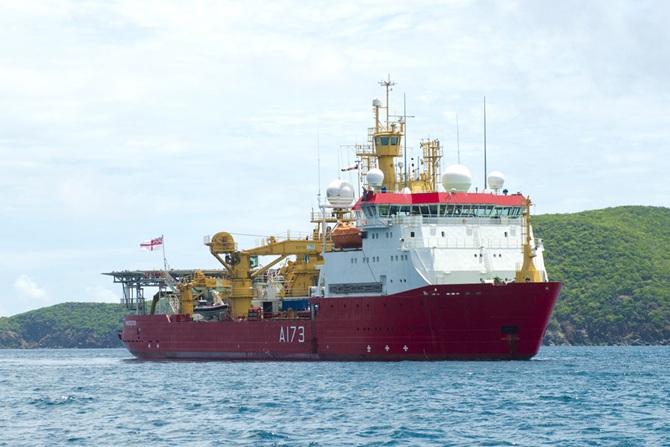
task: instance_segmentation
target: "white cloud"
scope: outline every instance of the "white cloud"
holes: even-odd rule
[[[26,301],[38,304],[43,304],[49,302],[50,298],[46,290],[38,286],[38,284],[27,275],[22,273],[15,281],[13,286],[14,290],[17,294],[20,301]]]
[[[112,291],[106,287],[95,286],[91,287],[86,287],[86,297],[81,301],[92,302],[120,303],[120,293],[116,293]]]
[[[483,96],[487,101],[488,168],[503,171],[508,189],[530,194],[542,213],[571,212],[616,205],[668,205],[664,183],[670,140],[670,90],[666,89],[670,62],[664,55],[670,46],[670,30],[665,23],[670,4],[660,0],[632,3],[628,1],[415,1],[268,2],[123,0],[88,3],[41,0],[26,2],[0,0],[0,41],[13,44],[0,46],[0,99],[0,211],[3,217],[0,269],[3,278],[18,278],[13,289],[35,308],[42,303],[90,299],[115,301],[122,289],[99,272],[159,266],[162,259],[142,257],[136,245],[148,237],[165,234],[170,264],[180,268],[219,267],[201,244],[201,236],[221,231],[260,234],[310,230],[309,215],[321,179],[321,190],[351,162],[352,152],[339,146],[365,143],[371,122],[371,98],[384,95],[377,83],[389,75],[398,83],[392,94],[391,113],[401,113],[406,93],[408,115],[408,155],[418,156],[420,138],[439,138],[444,146],[445,165],[456,161],[456,115],[459,119],[461,160],[470,167],[475,185],[483,184]]]

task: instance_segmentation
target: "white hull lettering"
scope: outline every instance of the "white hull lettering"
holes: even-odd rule
[[[305,330],[304,326],[288,326],[284,327],[280,327],[279,342],[292,342],[305,343]]]

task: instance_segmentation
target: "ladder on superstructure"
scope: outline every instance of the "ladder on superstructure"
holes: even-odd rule
[[[477,246],[480,250],[480,254],[484,259],[484,263],[485,271],[482,273],[485,273],[487,277],[490,277],[492,270],[492,268],[489,256],[489,251],[481,241],[480,230],[479,232],[480,227],[477,225],[473,225],[473,237],[476,248]]]
[[[169,272],[166,268],[163,273],[164,273],[164,280],[165,284],[170,290],[170,292],[165,292],[163,296],[165,297],[168,305],[172,313],[179,313],[181,308],[180,291],[179,292],[178,282]]]

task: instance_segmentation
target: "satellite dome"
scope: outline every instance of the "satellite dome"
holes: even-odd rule
[[[373,107],[381,107],[382,103],[380,97],[379,99],[378,97],[373,99]]]
[[[382,171],[377,168],[371,168],[366,175],[367,183],[371,186],[376,187],[380,187],[382,184],[384,179],[384,175]]]
[[[446,191],[455,190],[459,192],[467,192],[472,184],[472,176],[468,168],[462,165],[456,164],[448,167],[444,172],[442,176],[442,184]]]
[[[505,179],[503,174],[499,171],[493,171],[489,173],[487,178],[489,187],[495,191],[502,189]]]
[[[346,181],[338,179],[331,182],[328,186],[326,192],[326,198],[329,204],[333,206],[346,207],[350,206],[354,200],[354,190],[352,184]]]

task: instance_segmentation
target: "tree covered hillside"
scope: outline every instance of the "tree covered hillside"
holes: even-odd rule
[[[534,234],[544,241],[546,263],[550,279],[564,281],[564,286],[556,306],[553,319],[545,343],[592,344],[670,344],[670,209],[659,207],[625,206],[570,214],[533,216]]]
[[[595,345],[632,344],[670,344],[670,209],[658,207],[627,206],[570,214],[533,216],[533,226],[536,237],[543,239],[545,247],[545,261],[550,279],[565,282],[544,342],[550,344]],[[0,348],[66,347],[75,348],[122,347],[116,333],[121,327],[125,311],[119,304],[87,303],[65,303],[6,318],[0,318]]]
[[[0,348],[95,348],[118,347],[122,346],[116,332],[122,328],[122,321],[126,311],[118,304],[69,302],[31,311],[10,317],[0,318]]]

